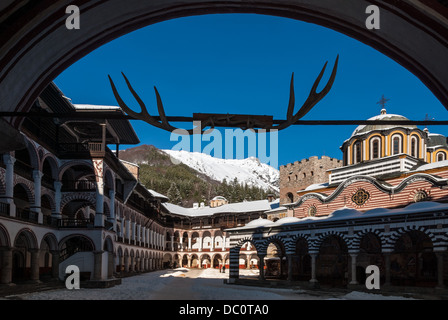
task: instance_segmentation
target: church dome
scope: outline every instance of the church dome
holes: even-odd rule
[[[379,130],[385,130],[394,128],[399,127],[403,128],[414,129],[418,127],[415,125],[408,125],[386,124],[370,124],[368,125],[359,125],[354,131],[351,136],[352,137],[364,134],[372,131]],[[387,114],[385,109],[382,109],[380,115],[369,118],[368,120],[384,120],[388,121],[401,120],[405,120],[409,121],[409,119],[401,115],[393,114]]]

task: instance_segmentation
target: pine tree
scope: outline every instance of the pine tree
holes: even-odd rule
[[[182,203],[182,197],[178,187],[176,183],[172,182],[167,192],[167,196],[170,200],[169,199],[170,203],[172,203],[177,205],[181,205]]]

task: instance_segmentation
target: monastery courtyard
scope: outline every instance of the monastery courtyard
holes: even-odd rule
[[[150,272],[122,279],[122,284],[111,288],[99,289],[81,288],[77,290],[60,289],[6,296],[1,299],[28,300],[238,300],[242,301],[249,300],[369,300],[405,300],[413,298],[400,296],[384,295],[357,291],[305,290],[298,288],[291,289],[236,285],[226,285],[223,280],[228,278],[228,271],[220,273],[218,269],[195,269],[177,268]],[[254,270],[241,270],[241,278],[254,278],[258,276]]]

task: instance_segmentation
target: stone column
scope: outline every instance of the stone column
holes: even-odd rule
[[[290,283],[293,279],[293,254],[289,253],[290,254],[287,254],[288,271],[287,278],[287,279]]]
[[[102,251],[95,251],[93,252],[94,258],[94,265],[93,276],[93,280],[101,280],[102,276]]]
[[[34,198],[34,204],[30,206],[30,211],[34,212],[37,216],[37,220],[38,224],[42,224],[43,222],[43,216],[41,210],[41,181],[43,174],[43,173],[38,170],[33,170],[34,190],[35,197]]]
[[[109,206],[110,216],[108,217],[108,221],[113,224],[113,230],[117,229],[116,228],[115,208],[115,192],[114,190],[110,190],[109,193],[109,197],[110,201],[109,202]]]
[[[49,252],[52,254],[52,277],[56,279],[59,279],[59,264],[60,252],[57,250],[53,250]]]
[[[1,248],[0,252],[2,256],[1,274],[0,283],[3,284],[11,284],[12,280],[12,250],[13,249],[4,247],[5,248]]]
[[[191,257],[189,256],[188,255],[187,260],[188,260],[187,265],[188,268],[191,268]]]
[[[31,257],[30,265],[31,269],[30,281],[39,283],[39,250],[37,249],[30,249]]]
[[[124,270],[125,272],[129,272],[129,255],[125,255],[124,258]]]
[[[108,267],[107,278],[109,279],[113,278],[114,270],[115,269],[114,256],[113,252],[108,252]]]
[[[56,219],[60,219],[62,218],[61,211],[61,205],[62,195],[61,191],[62,187],[62,182],[58,181],[54,181],[55,197],[55,209],[53,213],[52,211],[52,217]]]
[[[226,238],[224,235],[223,238],[222,251],[225,251],[226,247]]]
[[[388,286],[391,284],[390,269],[390,252],[385,252],[383,253],[385,264],[385,284],[384,282],[383,286]]]
[[[214,245],[215,237],[212,236],[211,239],[211,244],[210,251],[214,251],[215,243]]]
[[[198,251],[202,251],[202,237],[198,237],[199,244],[199,248]]]
[[[174,251],[174,237],[172,234],[170,241],[171,239],[170,244],[170,251]]]
[[[128,218],[126,221],[125,219],[126,227],[126,232],[127,242],[125,243],[130,244],[131,236],[131,229],[130,224],[131,226],[131,222]]]
[[[191,236],[189,236],[188,239],[188,251],[191,251],[192,250],[191,245],[191,239],[192,241]]]
[[[259,254],[258,254],[259,260],[259,280],[265,280],[264,269],[264,261],[265,255]]]
[[[356,277],[356,262],[358,253],[350,253],[351,259],[351,281],[348,283],[351,285],[357,285],[358,283]]]
[[[9,214],[12,218],[16,216],[16,207],[14,203],[13,195],[14,185],[14,164],[16,160],[16,159],[9,154],[5,154],[4,156],[3,154],[3,160],[6,166],[5,179],[5,196],[4,201],[10,205],[9,210],[10,210]]]
[[[135,260],[133,259],[136,259],[132,256],[131,255],[130,262],[130,266],[129,270],[132,272],[136,271],[135,270]]]
[[[316,263],[317,253],[310,253],[311,259],[311,278],[309,281],[312,285],[313,286],[317,286],[318,282],[318,281],[316,278]]]
[[[96,178],[97,189],[96,192],[96,204],[94,224],[95,227],[104,227],[104,173],[103,175],[104,167],[104,159],[92,159],[93,164]]]
[[[445,287],[444,284],[444,252],[436,252],[437,262],[437,284],[436,288],[438,289],[442,289]]]

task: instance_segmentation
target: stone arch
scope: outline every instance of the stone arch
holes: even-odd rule
[[[14,242],[14,246],[15,246],[19,238],[23,236],[24,241],[25,239],[25,244],[28,249],[38,249],[38,243],[37,238],[33,231],[28,228],[24,228],[18,231],[17,233]]]
[[[56,236],[52,233],[49,233],[45,234],[41,241],[41,243],[40,247],[42,247],[42,243],[45,241],[48,245],[49,249],[53,251],[57,251],[58,249],[58,242]]]
[[[16,188],[16,186],[19,186],[23,188],[26,193],[28,200],[29,204],[34,204],[35,200],[34,190],[33,187],[29,181],[24,181],[24,178],[23,180],[18,178],[16,178],[14,184],[14,188]]]
[[[61,201],[60,207],[61,212],[62,212],[64,208],[69,202],[74,201],[80,200],[85,202],[87,203],[94,208],[96,207],[96,195],[92,193],[83,193],[71,192],[73,193],[64,194]]]
[[[96,247],[94,241],[89,237],[83,234],[75,233],[68,235],[63,238],[59,241],[58,247],[61,252],[65,251],[69,242],[73,242],[74,245],[77,246],[77,250],[81,249],[81,251],[96,251]]]
[[[349,240],[347,239],[346,235],[340,232],[331,230],[320,235],[314,241],[310,242],[310,251],[317,252],[318,252],[321,245],[324,240],[329,236],[335,236],[340,237],[344,241],[348,248],[349,246]]]
[[[59,169],[58,180],[61,181],[65,172],[72,167],[75,166],[79,165],[80,166],[85,166],[89,167],[92,171],[93,174],[95,172],[94,167],[92,163],[87,161],[77,160],[73,160],[75,161],[70,161],[68,162],[63,164]]]
[[[426,286],[434,286],[437,284],[438,264],[434,249],[435,245],[435,236],[425,228],[414,226],[408,226],[397,231],[398,237],[394,239],[393,250],[390,257],[391,269],[391,283],[397,285]]]
[[[39,170],[45,174],[44,170],[45,168],[44,167],[45,163],[48,163],[51,171],[51,178],[54,180],[58,180],[59,176],[59,168],[58,161],[54,155],[50,153],[46,153],[43,157],[40,162]]]
[[[318,255],[316,261],[316,275],[320,282],[334,286],[346,286],[348,279],[347,277],[348,273],[348,244],[342,233],[330,231],[323,234],[317,239],[318,247]]]
[[[0,225],[0,247],[11,247],[10,237],[8,232],[6,228],[1,224]]]
[[[55,195],[45,190],[42,190],[41,198],[45,198],[48,202],[52,211],[53,213],[56,209],[56,206],[54,196]],[[42,200],[41,203],[43,203]]]
[[[114,251],[114,242],[109,234],[104,240],[103,243],[103,247],[104,251],[111,252],[113,253]]]

